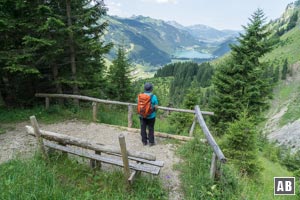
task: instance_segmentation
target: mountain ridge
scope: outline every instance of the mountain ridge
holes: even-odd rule
[[[133,16],[129,18],[124,18],[116,16],[108,16],[108,20],[110,25],[108,33],[106,36],[106,41],[113,42],[118,45],[124,45],[127,49],[129,58],[133,61],[138,63],[147,64],[154,66],[160,66],[172,62],[173,59],[189,59],[204,54],[208,54],[201,60],[207,60],[206,57],[214,58],[222,54],[213,55],[214,51],[221,47],[223,49],[222,43],[228,40],[233,41],[232,39],[237,35],[237,32],[227,30],[223,32],[205,25],[197,25],[189,27],[186,27],[176,22],[169,22],[139,15],[140,16]],[[180,56],[181,51],[189,52],[189,58],[183,58]],[[229,48],[226,49],[218,52],[226,53]],[[115,52],[111,52],[111,56],[112,58]]]

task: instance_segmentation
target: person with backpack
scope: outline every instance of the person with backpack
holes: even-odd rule
[[[156,116],[156,112],[158,108],[158,100],[156,96],[157,95],[152,94],[153,89],[153,85],[150,83],[145,83],[144,88],[144,93],[139,94],[138,96],[138,100],[137,111],[140,117],[141,131],[142,142],[144,146],[148,144],[148,140],[149,142],[149,146],[153,146],[155,144],[154,137],[154,128]],[[146,130],[148,126],[148,136]]]

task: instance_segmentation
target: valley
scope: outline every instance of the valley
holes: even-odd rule
[[[117,45],[125,45],[128,53],[128,57],[133,63],[146,64],[150,66],[162,66],[169,63],[173,60],[180,61],[186,61],[186,60],[199,62],[199,63],[217,58],[229,52],[229,43],[235,43],[235,37],[238,36],[239,31],[231,31],[227,30],[223,31],[217,30],[208,26],[200,25],[185,27],[175,22],[168,22],[147,17],[141,16],[137,16],[130,18],[120,18],[116,16],[109,16],[107,19],[110,24],[107,35],[105,37],[108,42],[113,42]],[[112,50],[110,54],[110,58],[115,54],[115,50]]]

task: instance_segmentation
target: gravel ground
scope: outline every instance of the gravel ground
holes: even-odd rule
[[[156,137],[156,145],[151,147],[142,145],[139,134],[122,130],[114,127],[96,123],[83,123],[83,122],[74,120],[65,122],[48,125],[40,124],[40,129],[75,136],[73,137],[83,138],[98,143],[116,146],[119,147],[118,137],[121,132],[125,135],[127,149],[130,150],[139,151],[154,154],[157,160],[164,161],[164,164],[159,175],[163,182],[165,187],[169,192],[169,199],[174,200],[179,200],[184,198],[180,188],[179,172],[173,169],[173,165],[179,163],[180,159],[175,155],[174,151],[177,147],[177,145],[169,143],[167,139],[160,138]],[[17,156],[27,157],[32,155],[36,148],[35,138],[26,134],[25,125],[30,125],[29,121],[28,123],[22,123],[18,124],[5,133],[0,135],[0,163],[2,163]]]
[[[272,141],[274,141],[280,145],[282,145],[290,147],[292,152],[296,152],[296,151],[300,150],[300,119],[292,123],[290,123],[275,131],[271,132],[268,136],[268,138]]]

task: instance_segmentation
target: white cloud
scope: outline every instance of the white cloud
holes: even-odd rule
[[[178,0],[143,0],[141,1],[148,2],[156,3],[163,4],[169,4],[167,3],[173,4],[177,4],[178,2]]]
[[[121,3],[114,2],[112,1],[108,1],[106,4],[111,7],[118,8],[122,7],[121,6]]]
[[[157,3],[174,3],[174,4],[178,3],[177,0],[156,0]]]
[[[117,15],[123,17],[128,17],[128,14],[127,13],[123,11],[122,6],[122,4],[118,2],[111,1],[107,1],[106,4],[106,5],[108,8],[108,14],[113,15]]]

